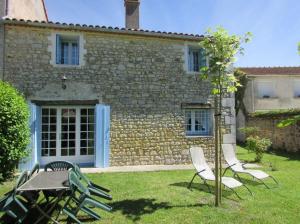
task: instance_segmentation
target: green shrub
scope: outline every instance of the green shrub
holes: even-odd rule
[[[262,138],[258,136],[248,136],[246,140],[246,147],[249,151],[253,151],[257,154],[256,155],[255,161],[257,162],[261,162],[263,155],[264,152],[271,146],[272,142],[267,138]]]
[[[27,147],[29,143],[30,138],[29,121],[29,109],[27,104],[25,100],[21,94],[13,87],[10,84],[0,81],[0,179],[5,179],[10,178],[18,164],[19,160],[26,156],[28,152]]]
[[[253,136],[258,134],[260,130],[260,128],[256,127],[242,127],[244,128],[239,128],[240,131],[244,133],[245,133],[246,136]]]

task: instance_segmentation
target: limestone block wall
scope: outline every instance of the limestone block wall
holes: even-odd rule
[[[129,36],[114,34],[106,34],[98,32],[79,32],[83,35],[85,52],[84,57],[85,65],[78,67],[55,67],[50,63],[52,54],[50,37],[55,32],[62,31],[48,28],[38,28],[7,25],[5,29],[6,35],[5,43],[6,47],[5,56],[6,61],[4,79],[10,82],[23,92],[29,100],[96,100],[111,107],[111,132],[110,141],[111,149],[110,162],[111,166],[122,165],[163,164],[177,164],[190,163],[189,149],[191,145],[201,145],[204,149],[207,158],[212,161],[214,155],[213,151],[214,137],[186,137],[185,132],[183,103],[200,103],[213,104],[209,83],[201,80],[195,74],[187,74],[184,68],[185,61],[184,54],[186,41],[146,37]],[[232,105],[233,99],[229,97],[224,100],[223,104],[226,108],[223,119],[227,129],[223,140],[231,143],[235,141],[233,129],[234,122]],[[65,74],[67,89],[61,89],[61,79]]]
[[[259,134],[261,137],[265,137],[271,139],[272,143],[272,148],[279,150],[284,150],[290,152],[299,152],[300,150],[300,125],[298,124],[283,128],[277,128],[277,123],[282,120],[288,118],[285,116],[277,116],[279,117],[274,117],[270,118],[266,117],[251,117],[247,119],[246,126],[249,127],[258,127],[260,130]]]

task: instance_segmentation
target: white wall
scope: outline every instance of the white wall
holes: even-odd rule
[[[289,109],[294,108],[300,108],[300,97],[298,97],[300,93],[300,76],[292,75],[282,75],[280,76],[249,76],[250,80],[248,83],[244,99],[244,102],[248,112],[252,112],[264,110]],[[270,98],[262,98],[263,93],[271,93],[266,95],[270,95]],[[260,89],[267,85],[267,89],[265,92]],[[270,86],[272,86],[272,91],[269,90]]]
[[[9,0],[8,3],[8,13],[7,17],[12,18],[31,20],[46,21],[47,19],[44,9],[42,0]]]

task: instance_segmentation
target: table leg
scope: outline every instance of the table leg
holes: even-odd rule
[[[36,208],[44,215],[40,217],[34,224],[36,224],[40,222],[43,218],[46,218],[57,224],[59,224],[59,222],[54,219],[41,209],[38,205],[39,204],[36,204]],[[50,213],[56,206],[62,198],[62,197],[64,193],[64,191],[62,191],[58,196],[53,205],[49,208],[48,213]]]

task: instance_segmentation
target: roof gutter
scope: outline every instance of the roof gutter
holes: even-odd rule
[[[110,34],[129,35],[136,36],[151,37],[167,39],[181,40],[192,41],[200,41],[206,38],[202,35],[193,35],[163,32],[157,31],[139,30],[135,30],[122,28],[104,27],[106,26],[99,27],[101,26],[91,26],[75,24],[57,23],[41,21],[21,20],[5,18],[5,19],[0,20],[0,23],[11,25],[28,26],[30,27],[47,28],[59,29],[76,30],[94,32],[98,32]]]

